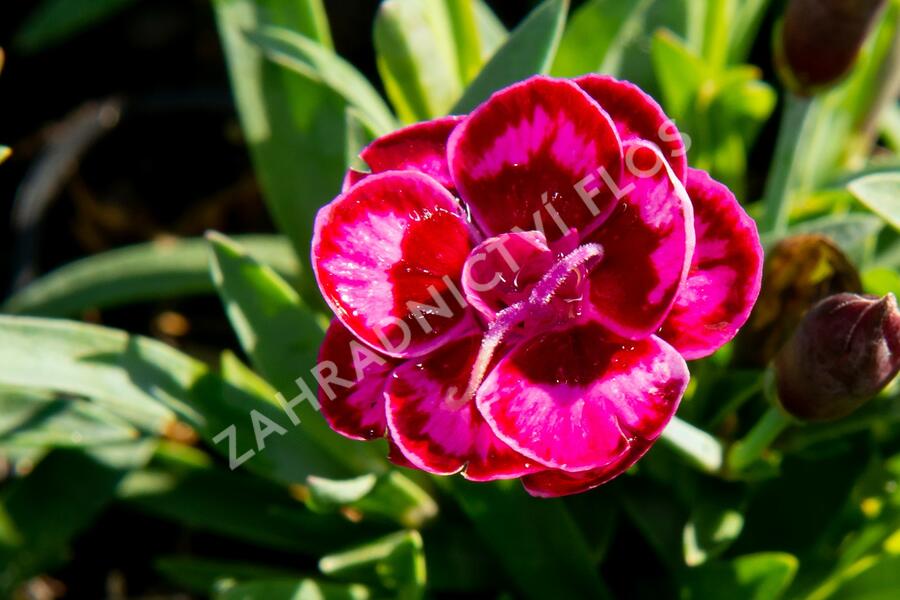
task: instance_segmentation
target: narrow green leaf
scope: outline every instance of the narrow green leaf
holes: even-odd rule
[[[208,269],[208,245],[205,239],[184,239],[146,243],[109,251],[82,259],[64,266],[38,279],[7,300],[2,307],[4,312],[40,316],[73,317],[90,308],[108,308],[130,303],[216,292]],[[267,264],[292,283],[298,282],[300,277],[299,266],[288,241],[283,237],[266,235],[245,235],[234,238],[255,258]]]
[[[509,33],[499,19],[484,0],[473,0],[477,27],[479,32],[482,64],[490,59],[498,48],[502,46],[508,38]],[[447,0],[451,3],[459,0]],[[473,78],[477,73],[472,75]]]
[[[240,582],[263,579],[296,577],[300,574],[270,566],[230,560],[221,560],[176,556],[166,556],[155,560],[155,569],[166,579],[176,585],[182,590],[206,596],[212,592],[217,581],[225,579]]]
[[[0,389],[0,452],[11,446],[47,448],[58,447],[80,447],[104,445],[133,440],[139,436],[139,432],[122,419],[96,405],[77,398],[62,398],[53,394],[37,390]]]
[[[334,50],[326,9],[322,0],[297,0],[289,2],[283,2],[268,0],[256,0],[258,5],[262,6],[264,21],[268,24],[287,27],[298,32],[329,50]]]
[[[891,600],[900,588],[900,555],[886,553],[880,556],[872,556],[861,559],[841,573],[838,580],[839,586],[835,592],[826,597],[830,600]],[[822,596],[815,596],[816,600]]]
[[[196,387],[195,402],[203,413],[210,416],[208,430],[212,432],[218,450],[229,455],[230,463],[234,460],[230,444],[233,435],[240,454],[245,451],[254,453],[247,463],[247,468],[280,482],[289,484],[300,483],[313,475],[328,477],[342,476],[352,472],[347,459],[332,447],[334,436],[319,438],[309,434],[309,423],[301,420],[295,424],[292,417],[278,404],[276,390],[227,351],[222,357],[221,368],[222,386],[211,375],[200,380]]]
[[[686,41],[686,45],[694,53],[699,55],[702,48],[706,6],[706,2],[696,2],[692,0],[654,0],[644,16],[640,34],[625,43],[624,49],[617,53],[619,58],[614,75],[638,85],[645,91],[659,100],[663,97],[654,72],[651,53],[653,36],[660,30],[666,30]]]
[[[547,73],[553,61],[563,30],[569,2],[565,0],[546,0],[527,16],[511,34],[503,46],[499,48],[475,79],[466,89],[462,97],[450,111],[454,114],[467,113],[489,97],[495,91],[533,75]]]
[[[368,474],[348,480],[334,480],[318,477],[310,477],[306,480],[309,491],[308,507],[318,512],[329,513],[350,509],[364,517],[372,516],[383,520],[387,520],[408,528],[419,528],[428,520],[437,514],[438,507],[432,498],[418,485],[399,471],[393,470],[379,476]]]
[[[355,107],[377,134],[382,135],[396,129],[396,123],[390,111],[378,93],[367,80],[356,68],[329,49],[299,33],[283,27],[270,27],[266,26],[246,33],[248,39],[258,46],[271,61],[314,81],[320,82],[339,95],[350,106]]]
[[[251,386],[246,384],[247,378],[233,376],[234,369],[225,372],[226,381],[200,363],[163,343],[103,327],[58,320],[2,316],[0,320],[0,385],[45,389],[86,398],[119,416],[141,430],[157,435],[168,431],[177,418],[191,426],[235,467],[245,463],[247,468],[284,483],[300,483],[310,474],[334,477],[347,476],[350,471],[316,440],[296,429],[287,415],[276,402],[273,390],[260,391],[265,384],[260,381]],[[53,364],[53,378],[47,378],[47,364]]]
[[[50,391],[89,399],[146,432],[159,434],[175,421],[175,407],[182,408],[178,397],[203,370],[201,365],[183,357],[173,349],[158,342],[130,337],[122,332],[80,323],[34,318],[0,316],[0,385]],[[201,416],[184,409],[194,423],[202,422]],[[53,365],[53,377],[47,377],[48,365]]]
[[[759,29],[768,9],[771,4],[771,0],[743,0],[736,8],[729,37],[728,60],[730,64],[742,64],[748,60],[752,46],[758,36]]]
[[[73,36],[113,16],[133,4],[137,0],[94,0],[86,3],[79,0],[44,0],[29,16],[15,37],[15,44],[19,50],[30,52],[35,52],[60,43]]]
[[[708,84],[715,92],[711,100],[698,108],[698,114],[694,122],[704,119],[709,123],[704,129],[709,134],[702,138],[693,139],[693,160],[698,168],[706,168],[718,179],[730,187],[740,198],[744,196],[745,178],[749,151],[764,123],[769,119],[776,105],[777,96],[773,88],[761,80],[761,72],[754,67],[742,66],[729,69]]]
[[[374,26],[374,38],[377,66],[389,97],[404,122],[411,123],[445,115],[462,91],[462,82],[454,38],[454,31],[447,5],[443,2],[432,0],[385,0],[379,7]],[[469,51],[479,52],[477,46]]]
[[[896,230],[900,231],[900,172],[894,172],[867,176],[855,180],[849,184],[848,188],[852,194],[876,214],[880,216]]]
[[[729,598],[736,600],[776,600],[781,597],[794,578],[798,567],[798,561],[792,554],[769,552],[741,556],[727,562],[713,562],[687,572],[685,585],[682,590],[682,598],[689,600],[698,600],[720,596],[726,589]]]
[[[895,155],[900,154],[900,107],[896,104],[892,104],[886,107],[882,116],[880,130],[887,146]]]
[[[278,389],[289,391],[297,377],[304,375],[314,366],[323,335],[322,324],[305,305],[297,293],[267,266],[256,261],[236,242],[218,233],[208,233],[210,266],[214,283],[219,292],[229,318],[242,345],[261,374]]]
[[[293,409],[300,421],[296,435],[311,437],[336,460],[350,469],[344,476],[361,472],[384,471],[384,452],[378,445],[355,442],[342,437],[330,430],[307,397],[300,400],[299,394],[307,394],[314,399],[316,384],[312,375],[323,333],[320,321],[304,304],[296,292],[267,267],[255,261],[233,242],[220,234],[209,234],[212,276],[223,302],[227,314],[242,346],[259,372],[289,402],[299,398]],[[313,473],[327,477],[328,473]]]
[[[699,89],[706,76],[706,66],[683,42],[670,32],[662,30],[654,34],[651,49],[654,68],[663,96],[663,102],[668,113],[675,119],[688,120]]]
[[[465,85],[472,80],[477,74],[487,57],[483,53],[481,34],[479,29],[478,14],[475,0],[444,0],[444,5],[449,16],[453,34],[454,47],[460,82]]]
[[[595,71],[618,76],[626,47],[644,31],[646,13],[655,0],[592,0],[579,7],[570,18],[551,69],[552,75],[560,77],[573,77]]]
[[[861,213],[852,213],[843,215],[831,215],[795,224],[788,230],[787,235],[814,233],[825,235],[831,238],[857,266],[863,266],[870,250],[874,247],[875,239],[884,226],[882,219],[873,215]],[[780,236],[770,234],[762,236],[763,247],[768,248],[779,240]]]
[[[705,17],[702,54],[704,61],[715,71],[723,69],[727,62],[732,25],[738,4],[738,0],[715,0],[705,3]]]
[[[299,0],[292,2],[277,0],[212,0],[242,127],[266,201],[278,227],[290,239],[299,258],[307,265],[314,216],[319,207],[339,192],[346,165],[346,100],[326,85],[267,60],[244,33],[266,26],[285,26],[326,46],[321,18],[310,19],[310,15],[322,14],[322,0]],[[301,292],[312,302],[318,297],[312,280],[304,280]]]
[[[390,593],[390,597],[400,600],[419,600],[424,596],[426,579],[426,568],[421,535],[416,531],[402,531],[343,551],[325,556],[319,561],[319,568],[325,574],[338,579],[357,581],[384,588]]]
[[[347,154],[346,161],[349,168],[353,168],[360,171],[365,171],[369,168],[359,156],[362,149],[378,136],[365,122],[359,111],[349,106],[346,111],[346,134],[347,138],[346,149]]]
[[[213,596],[214,600],[370,600],[373,596],[369,589],[359,584],[337,584],[317,581],[312,579],[269,579],[237,584],[227,580],[221,583],[219,590]]]
[[[148,466],[127,476],[118,487],[117,499],[141,511],[182,524],[192,529],[212,533],[267,548],[309,555],[335,550],[360,541],[383,530],[370,528],[364,524],[354,524],[339,516],[313,514],[282,487],[242,471],[232,472],[214,463],[207,454],[197,449],[173,443],[162,443]]]
[[[606,598],[610,597],[591,560],[589,549],[580,529],[560,500],[530,498],[516,481],[474,484],[457,478],[436,480],[443,486],[447,487],[476,528],[484,543],[493,553],[523,597],[536,599],[557,598]]]
[[[705,431],[677,417],[673,417],[669,424],[664,430],[659,440],[667,445],[692,464],[704,471],[712,473],[716,472],[722,467],[724,450],[720,441]]]
[[[373,474],[366,474],[351,479],[341,480],[334,480],[318,477],[310,477],[307,482],[310,496],[307,505],[319,512],[328,512],[335,511],[361,499],[372,491],[377,483],[378,477]]]
[[[724,116],[729,133],[734,132],[740,135],[745,146],[750,147],[755,140],[762,126],[773,113],[777,100],[777,94],[770,85],[761,80],[761,72],[755,67],[744,66],[730,69],[720,83],[712,108]]]

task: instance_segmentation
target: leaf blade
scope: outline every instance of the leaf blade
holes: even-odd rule
[[[568,6],[568,0],[545,0],[526,17],[482,69],[451,110],[451,114],[460,114],[468,112],[484,101],[495,91],[535,74],[548,73],[561,38]]]
[[[847,186],[851,193],[861,202],[874,213],[878,215],[896,230],[900,232],[900,172],[868,175],[853,181]]]
[[[65,265],[41,277],[5,301],[2,308],[4,312],[39,316],[72,317],[89,308],[110,308],[133,302],[188,296],[216,292],[209,276],[207,242],[201,238],[154,242],[126,247],[87,257]],[[235,236],[252,256],[270,265],[280,274],[293,282],[299,281],[300,267],[286,238],[266,235]]]
[[[303,303],[299,295],[270,269],[254,260],[239,246],[221,234],[210,233],[208,237],[210,244],[210,268],[225,309],[239,340],[255,366],[266,380],[287,399],[293,397],[299,384],[310,380],[324,333],[320,321]],[[350,472],[384,471],[385,466],[383,455],[375,444],[365,444],[348,440],[331,431],[310,401],[306,400],[294,408],[301,429],[344,465],[352,468]],[[303,392],[314,394],[315,384],[306,383]]]

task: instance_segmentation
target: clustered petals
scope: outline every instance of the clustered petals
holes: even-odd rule
[[[349,171],[341,194],[317,214],[311,259],[320,289],[335,315],[319,356],[332,375],[320,389],[321,410],[334,431],[355,439],[388,438],[392,462],[439,475],[459,474],[474,481],[519,478],[532,496],[548,497],[577,493],[599,486],[630,468],[653,445],[674,414],[690,379],[686,361],[707,356],[730,340],[745,322],[760,290],[762,252],[756,228],[729,190],[703,172],[687,168],[685,141],[657,103],[634,85],[605,76],[589,75],[571,81],[538,76],[501,90],[467,116],[452,116],[406,127],[374,141],[360,155],[371,171]]]

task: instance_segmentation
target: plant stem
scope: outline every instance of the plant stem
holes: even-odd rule
[[[734,443],[728,454],[727,465],[730,471],[740,472],[759,459],[774,441],[791,423],[791,419],[775,406],[770,406],[762,417],[752,428],[744,438]]]
[[[716,473],[722,468],[724,454],[723,445],[716,437],[674,416],[660,437],[660,440],[695,466],[708,473]]]
[[[765,210],[760,228],[762,233],[772,232],[780,236],[786,231],[790,209],[790,199],[796,185],[798,175],[807,147],[806,143],[814,126],[813,100],[809,98],[802,98],[788,92],[786,98],[783,116],[765,193]]]

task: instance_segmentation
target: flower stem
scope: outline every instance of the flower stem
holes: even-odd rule
[[[722,443],[712,435],[674,416],[660,437],[660,440],[695,466],[708,473],[716,473],[722,468],[724,452]]]
[[[791,419],[775,406],[770,406],[762,417],[751,429],[744,438],[734,443],[728,454],[727,465],[730,471],[739,472],[758,460],[775,440],[791,423]]]
[[[777,143],[765,192],[765,210],[760,228],[762,233],[773,233],[779,236],[786,232],[790,208],[790,198],[796,187],[798,175],[807,149],[807,143],[815,123],[815,111],[811,110],[814,101],[809,98],[802,98],[791,93],[787,93],[785,106]]]

